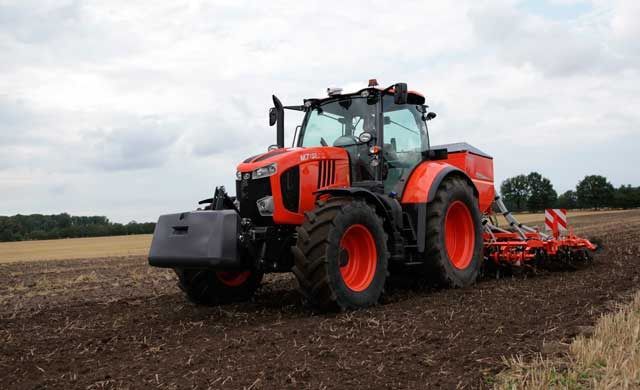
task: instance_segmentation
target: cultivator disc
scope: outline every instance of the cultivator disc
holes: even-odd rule
[[[596,250],[597,246],[587,239],[576,236],[570,229],[562,232],[555,228],[551,235],[518,222],[513,215],[509,212],[499,196],[494,199],[496,205],[509,224],[507,229],[500,228],[490,216],[486,216],[483,220],[484,236],[484,248],[485,260],[490,264],[498,267],[502,267],[558,269],[577,269],[589,264],[592,260],[591,252]]]

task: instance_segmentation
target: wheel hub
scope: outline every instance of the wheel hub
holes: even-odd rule
[[[349,227],[344,233],[341,240],[339,257],[340,271],[344,282],[347,287],[352,290],[358,292],[366,290],[371,284],[375,275],[377,263],[377,251],[375,241],[371,233],[368,228],[361,224],[356,224]]]
[[[251,271],[217,271],[216,276],[220,282],[230,287],[236,287],[241,285],[246,282],[246,280],[250,277]]]
[[[470,264],[474,254],[475,236],[475,228],[472,216],[470,211],[466,204],[459,200],[451,203],[447,211],[445,218],[445,227],[444,231],[446,248],[447,254],[453,266],[459,269],[466,269]]]

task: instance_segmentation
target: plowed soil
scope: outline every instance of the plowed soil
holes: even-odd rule
[[[369,310],[337,314],[314,314],[302,306],[290,275],[270,275],[253,301],[245,303],[209,308],[188,304],[176,286],[172,271],[149,268],[144,257],[134,257],[0,264],[0,388],[175,388],[270,389],[421,388],[490,387],[492,377],[503,368],[502,358],[518,354],[553,353],[546,347],[568,341],[639,287],[640,277],[640,210],[622,213],[575,217],[571,221],[579,234],[597,238],[605,245],[590,267],[575,272],[545,272],[501,278],[486,278],[469,290],[399,289],[387,294],[384,304]]]

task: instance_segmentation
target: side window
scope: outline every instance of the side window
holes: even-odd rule
[[[404,108],[398,110],[390,111],[384,113],[384,142],[386,147],[394,151],[400,159],[404,159],[402,154],[413,154],[421,152],[422,148],[422,134],[423,130],[419,125],[416,117],[412,111],[408,108]],[[403,156],[408,157],[408,155]]]
[[[383,152],[385,160],[383,176],[385,191],[394,191],[396,185],[404,174],[411,171],[412,168],[422,160],[422,152],[425,147],[424,139],[425,139],[426,130],[421,119],[421,115],[414,106],[407,105],[399,106],[391,104],[385,109],[384,116],[384,129]]]

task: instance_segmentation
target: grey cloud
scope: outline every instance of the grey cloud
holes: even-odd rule
[[[15,69],[22,69],[25,63],[45,65],[59,67],[61,72],[68,67],[82,63],[104,64],[107,59],[118,59],[139,53],[143,46],[140,42],[145,38],[137,34],[134,26],[126,26],[109,19],[114,16],[99,5],[77,0],[57,2],[46,2],[26,0],[0,4],[0,50],[3,54],[0,69],[4,70]],[[4,53],[12,53],[5,57]]]
[[[483,44],[487,44],[504,60],[519,66],[530,64],[548,76],[555,77],[572,76],[584,72],[601,71],[620,66],[619,61],[607,52],[605,43],[596,34],[567,22],[563,23],[545,19],[522,12],[508,5],[494,5],[474,8],[469,14],[473,26]]]
[[[253,146],[259,147],[258,145],[261,141],[268,142],[264,129],[250,127],[241,122],[231,124],[224,121],[211,121],[207,123],[202,123],[200,128],[190,133],[188,139],[189,146],[193,154],[197,157],[206,157],[213,156],[250,148]]]
[[[157,119],[149,118],[132,122],[129,128],[117,128],[110,130],[98,130],[87,134],[85,140],[90,146],[91,155],[88,157],[90,164],[100,169],[110,171],[133,170],[149,168],[161,166],[171,158],[171,147],[179,141],[180,135],[176,125],[169,124]]]
[[[4,26],[0,30],[3,34],[10,35],[20,42],[32,44],[47,41],[63,35],[68,31],[69,25],[77,22],[80,14],[80,2],[76,1],[64,2],[57,6],[50,8],[40,2],[33,2],[30,4],[21,1],[14,4],[0,4],[0,26]]]
[[[33,127],[36,121],[37,114],[27,106],[25,102],[18,99],[13,99],[6,96],[0,95],[0,145],[12,145],[23,142],[27,138],[33,133]]]

